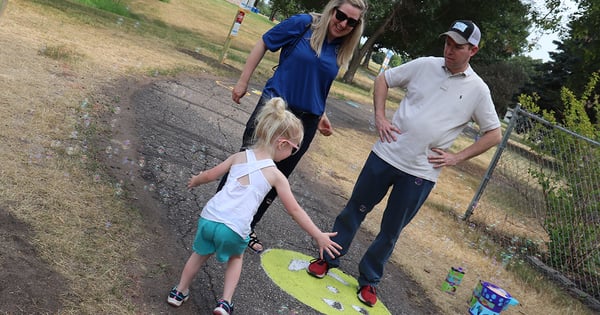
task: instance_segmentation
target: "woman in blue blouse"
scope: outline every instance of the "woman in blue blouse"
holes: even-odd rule
[[[277,163],[277,167],[288,177],[310,145],[317,131],[326,136],[332,135],[332,127],[325,113],[326,100],[332,84],[338,73],[340,68],[346,68],[359,41],[364,28],[364,18],[367,8],[366,0],[330,0],[321,13],[299,14],[286,19],[266,32],[250,52],[240,77],[232,92],[232,100],[239,104],[241,99],[246,93],[250,77],[268,50],[274,52],[281,49],[279,63],[273,75],[267,82],[262,92],[262,96],[247,123],[243,136],[242,148],[251,146],[256,116],[267,100],[277,96],[283,98],[292,112],[302,121],[305,134],[303,143],[297,153]],[[259,207],[251,225],[252,229],[251,240],[248,246],[256,252],[262,251],[263,247],[253,230],[277,194],[273,188],[267,195]]]

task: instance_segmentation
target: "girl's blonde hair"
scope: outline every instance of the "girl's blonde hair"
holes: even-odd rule
[[[348,65],[364,31],[365,23],[365,19],[364,19],[368,6],[366,0],[331,0],[324,8],[322,13],[311,13],[312,19],[312,23],[311,27],[313,31],[310,42],[312,49],[316,52],[317,56],[320,56],[322,46],[327,37],[329,24],[335,9],[346,3],[347,3],[357,8],[361,11],[360,22],[348,35],[344,36],[337,55],[337,65],[344,70]]]
[[[276,97],[269,100],[262,108],[256,119],[256,127],[254,133],[254,147],[270,146],[272,144],[280,137],[290,140],[297,140],[299,144],[303,141],[304,132],[302,122],[291,112],[287,110],[285,101],[281,97]]]

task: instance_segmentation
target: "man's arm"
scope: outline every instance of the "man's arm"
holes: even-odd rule
[[[452,166],[472,158],[481,154],[500,143],[502,139],[501,129],[500,127],[488,131],[475,142],[461,151],[455,154],[449,153],[437,148],[432,148],[431,150],[438,154],[428,156],[428,161],[433,164],[435,168],[446,166]]]

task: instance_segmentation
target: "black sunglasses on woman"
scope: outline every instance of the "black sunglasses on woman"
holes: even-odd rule
[[[360,20],[357,20],[353,18],[349,18],[346,13],[345,13],[337,8],[334,9],[336,10],[335,17],[336,19],[341,22],[347,20],[347,25],[351,27],[356,27],[360,22]]]

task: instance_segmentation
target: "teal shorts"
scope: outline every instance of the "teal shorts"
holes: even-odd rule
[[[231,256],[237,256],[243,254],[249,242],[249,236],[245,240],[227,226],[225,224],[208,220],[201,217],[198,221],[198,227],[193,246],[194,252],[202,256],[213,254],[219,262],[227,262]]]

